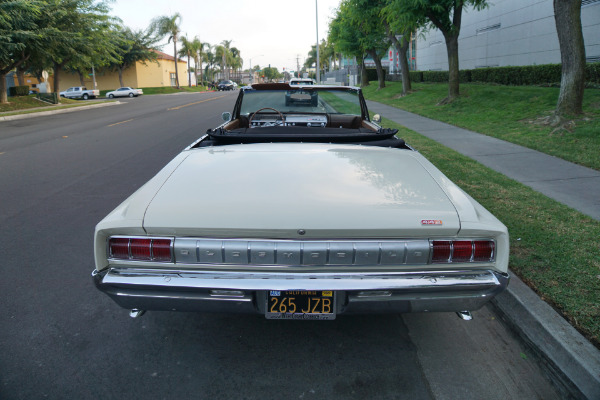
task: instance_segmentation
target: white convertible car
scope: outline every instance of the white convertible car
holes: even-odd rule
[[[135,317],[147,310],[170,310],[259,313],[270,319],[334,319],[337,315],[357,313],[454,312],[470,320],[470,311],[478,309],[508,285],[509,241],[506,227],[403,140],[395,137],[397,131],[379,127],[379,118],[370,119],[360,88],[316,86],[293,90],[318,102],[286,102],[287,84],[260,84],[241,90],[232,113],[224,113],[225,123],[199,138],[96,226],[94,284]]]

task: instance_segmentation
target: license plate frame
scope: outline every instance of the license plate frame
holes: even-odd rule
[[[337,296],[335,291],[327,290],[297,290],[283,291],[272,290],[267,291],[265,313],[266,319],[312,320],[334,320],[336,317],[336,302]]]

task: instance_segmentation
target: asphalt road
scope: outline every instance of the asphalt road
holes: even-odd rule
[[[135,320],[94,287],[90,274],[93,269],[92,239],[95,224],[190,143],[221,122],[220,112],[232,110],[237,92],[150,96],[122,100],[123,105],[0,123],[0,399],[315,399],[482,399],[552,399],[561,398],[532,355],[496,317],[491,307],[474,312],[474,321],[463,321],[451,313],[339,317],[334,321],[272,321],[260,316],[151,312]]]

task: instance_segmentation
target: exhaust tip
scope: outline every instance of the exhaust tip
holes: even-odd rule
[[[129,314],[130,317],[133,318],[137,318],[141,316],[145,313],[145,310],[136,309],[132,309]]]
[[[456,313],[462,320],[468,321],[473,319],[473,317],[470,311],[460,311]]]

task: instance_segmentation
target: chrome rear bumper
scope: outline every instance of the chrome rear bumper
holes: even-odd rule
[[[221,312],[264,313],[267,290],[333,290],[337,292],[337,314],[366,313],[381,313],[474,311],[507,287],[509,279],[508,274],[487,270],[421,271],[363,273],[284,273],[262,272],[213,272],[190,270],[147,269],[125,267],[93,272],[94,281],[98,289],[104,292],[121,306],[128,309]]]

